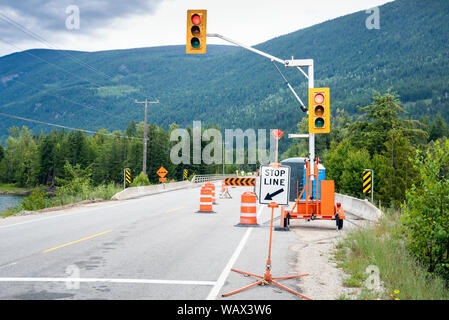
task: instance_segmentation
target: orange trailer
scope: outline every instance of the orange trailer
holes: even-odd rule
[[[310,174],[310,164],[308,159],[305,163],[306,169],[306,184],[299,195],[298,183],[297,186],[297,195],[295,203],[291,210],[282,210],[281,228],[289,225],[289,219],[296,219],[319,220],[335,220],[338,230],[343,229],[343,220],[345,220],[344,210],[340,203],[335,203],[335,186],[333,180],[319,180],[318,169],[318,158],[315,163],[315,174]],[[313,194],[312,182],[311,177],[314,177],[315,182],[321,188],[316,187],[316,194]],[[304,200],[302,200],[304,193],[306,195]],[[321,191],[321,195],[318,194],[320,188]]]

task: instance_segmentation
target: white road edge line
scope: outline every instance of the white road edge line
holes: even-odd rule
[[[260,207],[256,217],[256,222],[257,220],[260,225],[261,223],[259,221],[261,217],[263,210],[265,207],[264,205],[260,205]]]
[[[214,300],[216,299],[219,292],[223,286],[228,276],[231,271],[232,266],[234,265],[240,254],[250,235],[252,230],[253,230],[253,227],[250,227],[246,232],[240,242],[227,264],[220,275],[214,286],[209,293],[206,299],[207,300]]]
[[[119,279],[97,278],[54,278],[14,277],[8,277],[6,278],[0,278],[0,282],[72,282],[96,282],[119,283],[149,284],[163,284],[186,285],[198,285],[213,286],[217,283],[214,281],[202,281],[180,280],[169,280],[147,279]]]

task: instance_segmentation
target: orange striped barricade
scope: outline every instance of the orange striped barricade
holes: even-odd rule
[[[241,198],[240,221],[241,222],[235,226],[258,226],[257,222],[256,195],[254,192],[246,192],[242,194]]]
[[[212,190],[208,187],[203,186],[201,189],[200,196],[200,207],[199,211],[196,212],[198,213],[215,213],[213,210]]]
[[[222,186],[220,195],[220,199],[231,199],[232,197],[229,192],[228,187],[225,182],[225,180],[222,181]]]

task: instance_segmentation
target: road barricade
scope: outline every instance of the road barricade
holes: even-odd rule
[[[222,182],[221,192],[220,195],[220,199],[231,199],[232,197],[229,192],[228,187],[225,183],[224,179]]]

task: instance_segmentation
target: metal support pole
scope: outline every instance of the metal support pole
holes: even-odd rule
[[[148,138],[147,129],[148,117],[147,113],[148,109],[148,101],[146,98],[145,103],[145,107],[144,126],[144,134],[143,153],[143,162],[142,166],[144,175],[146,175],[147,161],[147,136]]]
[[[311,162],[312,163],[314,163],[315,159],[315,134],[313,133],[309,133],[309,154]],[[313,62],[312,64],[308,66],[308,85],[309,89],[314,87],[314,67]],[[310,165],[310,171],[311,175],[310,178],[312,182],[314,179],[314,165]],[[310,112],[310,111],[311,110],[307,111]]]
[[[256,49],[249,46],[247,46],[236,41],[216,33],[209,33],[208,32],[207,37],[216,37],[241,47],[258,54],[263,56],[271,60],[277,61],[278,62],[285,65],[285,61],[280,59],[276,57]]]
[[[225,149],[224,140],[222,140],[222,172],[224,176],[225,173]]]
[[[208,33],[206,37],[216,37],[236,45],[260,55],[271,60],[273,62],[275,61],[282,64],[286,67],[290,67],[297,68],[308,80],[308,88],[314,88],[314,63],[313,59],[294,59],[294,57],[290,60],[283,60],[259,50],[246,45],[240,43],[232,39],[226,37],[219,34],[213,33]],[[315,160],[315,134],[309,132],[309,157],[312,164]],[[293,88],[288,82],[277,67],[275,68],[280,72],[282,77],[300,104],[303,111],[305,111],[305,107],[302,101],[297,94]],[[315,172],[313,164],[310,168],[310,180],[313,181]],[[308,67],[308,75],[302,69],[302,67]]]
[[[374,197],[373,199],[374,191],[374,170],[372,169],[368,170],[371,171],[371,202],[374,206]]]

